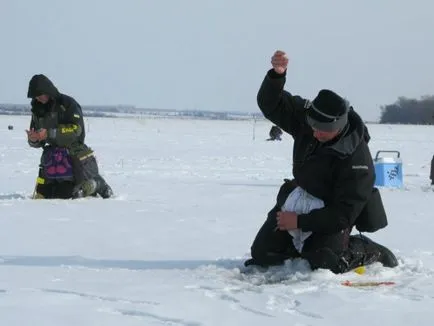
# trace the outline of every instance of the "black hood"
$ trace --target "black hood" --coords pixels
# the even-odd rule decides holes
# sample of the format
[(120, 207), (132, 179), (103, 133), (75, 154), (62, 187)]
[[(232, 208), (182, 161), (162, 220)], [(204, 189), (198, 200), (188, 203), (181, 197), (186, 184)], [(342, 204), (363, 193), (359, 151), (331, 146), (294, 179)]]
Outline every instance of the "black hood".
[(59, 97), (60, 94), (58, 90), (49, 78), (42, 74), (38, 74), (33, 76), (30, 81), (29, 84), (27, 97), (33, 99), (38, 96), (45, 94), (51, 97), (51, 98), (55, 98)]
[(350, 155), (355, 151), (362, 141), (369, 142), (370, 136), (368, 130), (366, 126), (359, 115), (351, 108), (348, 114), (348, 123), (346, 127), (338, 138), (332, 142), (333, 143), (325, 147), (329, 150), (332, 150), (340, 156), (346, 157), (346, 156)]

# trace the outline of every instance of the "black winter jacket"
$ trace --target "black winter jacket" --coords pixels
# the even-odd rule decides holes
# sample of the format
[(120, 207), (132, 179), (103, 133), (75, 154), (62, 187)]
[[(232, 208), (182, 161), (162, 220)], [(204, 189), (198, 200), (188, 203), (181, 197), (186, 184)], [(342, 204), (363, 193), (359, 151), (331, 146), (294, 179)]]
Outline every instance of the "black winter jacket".
[[(30, 146), (35, 147), (40, 147), (46, 144), (68, 148), (72, 145), (77, 145), (84, 144), (85, 138), (85, 129), (82, 111), (80, 105), (70, 96), (60, 93), (51, 81), (43, 74), (33, 76), (29, 83), (28, 97), (32, 98), (31, 105), (32, 117), (30, 127), (37, 130), (42, 128), (47, 129), (48, 137), (44, 142), (29, 142)], [(35, 97), (44, 94), (48, 95), (50, 98), (49, 102), (45, 104), (38, 102)]]
[(311, 231), (321, 233), (332, 233), (352, 227), (371, 196), (375, 180), (375, 174), (372, 157), (368, 147), (369, 137), (368, 130), (358, 114), (351, 108), (348, 118), (349, 123), (337, 138), (327, 143), (320, 143), (313, 136), (313, 131), (306, 121), (306, 111), (309, 106), (309, 101), (299, 96), (294, 96), (283, 90), (286, 79), (285, 74), (279, 75), (271, 69), (267, 74), (261, 86), (257, 96), (257, 102), (265, 117), (291, 135), (294, 139), (293, 154), (293, 174), (296, 184), (314, 196), (323, 200), (325, 204), (324, 208), (314, 210), (307, 214), (298, 215), (298, 227), (305, 231)]

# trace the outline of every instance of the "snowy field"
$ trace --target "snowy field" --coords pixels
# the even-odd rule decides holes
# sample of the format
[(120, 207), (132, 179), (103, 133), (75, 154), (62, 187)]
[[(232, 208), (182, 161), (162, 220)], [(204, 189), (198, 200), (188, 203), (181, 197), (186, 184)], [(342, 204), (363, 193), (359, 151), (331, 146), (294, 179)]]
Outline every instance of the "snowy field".
[[(373, 264), (363, 276), (352, 272), (345, 275), (336, 275), (324, 270), (312, 272), (304, 261), (296, 260), (279, 269), (253, 275), (241, 274), (239, 268), (248, 255), (251, 243), (271, 207), (283, 178), (291, 176), (292, 141), (286, 133), (282, 142), (266, 142), (271, 124), (267, 122), (236, 121), (159, 120), (92, 118), (86, 120), (88, 145), (96, 151), (102, 174), (114, 189), (117, 197), (107, 200), (98, 199), (35, 201), (29, 199), (34, 188), (40, 151), (27, 146), (25, 133), (30, 117), (0, 116), (0, 326), (96, 326), (171, 325), (188, 326), (211, 325), (411, 325), (426, 326), (434, 324), (434, 193), (429, 186), (429, 166), (434, 150), (434, 127), (370, 125), (372, 153), (378, 150), (399, 150), (403, 161), (405, 187), (401, 189), (381, 189), (389, 220), (389, 227), (369, 236), (391, 248), (399, 258), (400, 266), (392, 270)], [(372, 288), (351, 288), (340, 285), (345, 280), (374, 281), (394, 281), (397, 285)], [(13, 131), (6, 130), (9, 123), (15, 126)]]

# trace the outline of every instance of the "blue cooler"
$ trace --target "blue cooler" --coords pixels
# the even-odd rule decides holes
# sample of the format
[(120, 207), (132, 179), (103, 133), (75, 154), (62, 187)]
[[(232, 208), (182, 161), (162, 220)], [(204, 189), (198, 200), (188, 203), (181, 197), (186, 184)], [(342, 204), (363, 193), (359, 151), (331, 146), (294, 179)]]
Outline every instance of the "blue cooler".
[[(375, 172), (376, 176), (375, 181), (375, 185), (378, 186), (400, 188), (403, 186), (403, 179), (402, 162), (399, 151), (378, 151), (375, 157), (374, 162)], [(380, 157), (380, 153), (392, 153), (396, 154), (396, 157)]]

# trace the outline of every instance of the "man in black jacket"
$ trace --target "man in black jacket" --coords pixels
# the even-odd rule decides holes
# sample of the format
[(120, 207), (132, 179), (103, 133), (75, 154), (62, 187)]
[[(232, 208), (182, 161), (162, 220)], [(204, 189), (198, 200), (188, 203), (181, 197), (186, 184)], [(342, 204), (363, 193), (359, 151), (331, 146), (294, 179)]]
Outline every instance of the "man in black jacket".
[[(329, 269), (336, 273), (342, 273), (361, 265), (379, 262), (386, 266), (393, 267), (397, 265), (396, 257), (387, 248), (376, 243), (364, 236), (350, 236), (353, 227), (359, 225), (358, 229), (372, 232), (387, 225), (387, 220), (378, 190), (374, 188), (375, 175), (373, 161), (368, 147), (369, 135), (366, 127), (359, 116), (352, 108), (346, 100), (330, 90), (321, 90), (315, 99), (311, 102), (299, 96), (294, 96), (283, 90), (286, 79), (288, 59), (284, 52), (276, 51), (272, 58), (273, 69), (269, 70), (262, 84), (257, 97), (258, 104), (265, 117), (291, 135), (294, 139), (293, 154), (293, 172), (294, 180), (287, 180), (278, 193), (276, 205), (269, 213), (266, 221), (257, 234), (251, 249), (252, 258), (244, 264), (266, 266), (282, 264), (285, 259), (300, 257), (307, 259), (313, 269), (320, 268)], [(290, 193), (298, 186), (309, 194), (323, 201), (324, 207), (302, 214), (282, 210), (282, 206)], [(290, 234), (291, 230), (300, 230), (311, 235), (305, 240), (301, 252), (295, 248)]]
[(106, 199), (113, 195), (112, 189), (100, 175), (94, 153), (85, 143), (85, 129), (81, 107), (72, 97), (60, 93), (51, 81), (45, 75), (39, 74), (34, 76), (30, 79), (27, 97), (32, 99), (31, 104), (32, 115), (30, 128), (27, 132), (29, 146), (36, 148), (43, 148), (43, 152), (35, 191), (34, 198), (75, 198), (91, 196), (97, 194)]
[(434, 155), (431, 162), (430, 178), (431, 180), (431, 185), (434, 185)]

